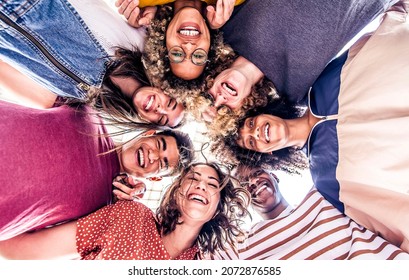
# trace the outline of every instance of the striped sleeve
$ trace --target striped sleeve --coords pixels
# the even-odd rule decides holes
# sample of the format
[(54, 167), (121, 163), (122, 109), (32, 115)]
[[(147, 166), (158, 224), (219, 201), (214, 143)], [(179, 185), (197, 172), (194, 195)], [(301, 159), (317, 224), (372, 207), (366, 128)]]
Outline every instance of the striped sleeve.
[(253, 227), (246, 240), (238, 245), (239, 259), (409, 259), (409, 255), (368, 230), (357, 224), (352, 220), (341, 213), (323, 198), (314, 188), (299, 206), (289, 215), (280, 219), (263, 221)]
[(262, 221), (253, 226), (248, 234), (247, 238), (224, 251), (219, 251), (212, 255), (208, 255), (205, 259), (222, 259), (226, 260), (241, 259), (251, 260), (278, 259), (319, 259), (323, 260), (338, 259), (409, 259), (409, 255), (397, 247), (389, 243), (377, 235), (357, 224), (352, 220), (341, 213), (323, 198), (317, 190), (313, 189), (308, 194), (301, 204), (289, 215), (278, 219)]

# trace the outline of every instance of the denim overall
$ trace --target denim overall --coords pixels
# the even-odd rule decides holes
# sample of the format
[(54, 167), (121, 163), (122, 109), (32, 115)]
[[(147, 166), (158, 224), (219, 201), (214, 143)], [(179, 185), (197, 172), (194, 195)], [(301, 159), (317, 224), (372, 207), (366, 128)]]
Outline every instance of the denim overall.
[(105, 67), (109, 59), (107, 53), (95, 38), (76, 11), (66, 0), (0, 0), (0, 59), (10, 64), (53, 92), (60, 96), (80, 98), (84, 97), (90, 86), (100, 87), (105, 73)]

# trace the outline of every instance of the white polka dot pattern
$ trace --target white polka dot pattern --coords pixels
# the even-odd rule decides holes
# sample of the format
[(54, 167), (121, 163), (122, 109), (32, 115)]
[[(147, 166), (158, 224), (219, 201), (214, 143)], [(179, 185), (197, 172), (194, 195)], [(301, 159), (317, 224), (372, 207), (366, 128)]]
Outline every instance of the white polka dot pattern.
[[(105, 207), (81, 219), (77, 223), (77, 233), (76, 240), (77, 250), (80, 254), (82, 259), (96, 259), (100, 260), (104, 259), (115, 260), (167, 260), (171, 259), (169, 254), (166, 250), (156, 226), (156, 222), (152, 211), (144, 205), (138, 202), (128, 201), (118, 201), (117, 203)], [(198, 251), (198, 247), (195, 245), (181, 254), (175, 259), (193, 259)]]

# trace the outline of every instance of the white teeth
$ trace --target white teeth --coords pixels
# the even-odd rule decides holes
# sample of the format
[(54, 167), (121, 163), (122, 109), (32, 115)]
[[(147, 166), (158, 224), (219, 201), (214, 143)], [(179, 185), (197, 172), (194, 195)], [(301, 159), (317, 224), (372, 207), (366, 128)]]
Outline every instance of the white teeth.
[(139, 158), (140, 166), (144, 167), (144, 154), (142, 149), (140, 149), (139, 148), (138, 153)]
[(265, 138), (268, 143), (270, 141), (269, 134), (269, 129), (270, 125), (268, 124), (265, 125), (265, 129), (264, 134), (265, 132)]
[(193, 27), (186, 27), (184, 28), (179, 31), (180, 33), (181, 34), (185, 36), (195, 36), (199, 35), (200, 32), (195, 28)]
[(154, 96), (152, 96), (149, 101), (145, 108), (146, 112), (147, 111), (152, 107), (154, 99)]
[(255, 193), (254, 195), (256, 196), (268, 187), (267, 185), (264, 185), (258, 189)]
[(237, 95), (237, 93), (235, 89), (231, 87), (226, 83), (222, 83), (222, 88), (227, 91), (230, 95)]
[(189, 200), (196, 200), (204, 204), (205, 206), (207, 203), (207, 199), (200, 195), (196, 194), (192, 194), (189, 196)]

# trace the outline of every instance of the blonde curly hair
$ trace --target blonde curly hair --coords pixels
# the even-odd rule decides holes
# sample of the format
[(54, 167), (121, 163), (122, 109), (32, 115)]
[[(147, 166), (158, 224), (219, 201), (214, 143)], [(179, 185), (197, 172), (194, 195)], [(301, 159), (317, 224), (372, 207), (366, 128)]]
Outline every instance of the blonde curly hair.
[[(155, 17), (148, 28), (147, 37), (142, 58), (147, 75), (153, 86), (158, 87), (181, 103), (185, 105), (187, 111), (199, 122), (204, 122), (202, 115), (210, 105), (212, 107), (212, 99), (207, 92), (213, 86), (215, 78), (223, 71), (229, 68), (237, 58), (238, 56), (230, 46), (224, 43), (222, 32), (217, 30), (210, 30), (211, 36), (211, 44), (208, 55), (208, 62), (203, 72), (197, 79), (191, 80), (184, 80), (174, 75), (171, 70), (169, 61), (167, 57), (166, 36), (166, 31), (169, 24), (173, 17), (173, 7), (170, 5), (164, 5), (159, 8)], [(264, 78), (252, 88), (251, 93), (245, 99), (241, 108), (236, 110), (225, 107), (219, 109), (215, 118), (211, 123), (206, 123), (208, 130), (208, 136), (212, 139), (237, 132), (237, 122), (245, 115), (246, 111), (257, 107), (261, 107), (265, 106), (271, 97), (276, 95), (276, 91), (272, 82)]]

